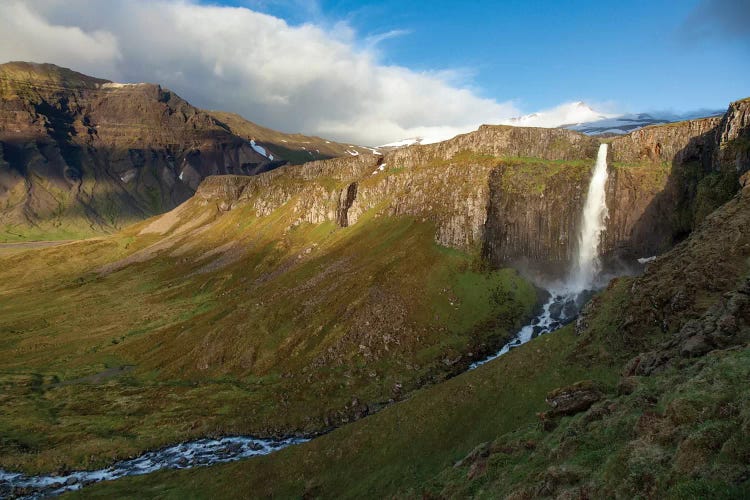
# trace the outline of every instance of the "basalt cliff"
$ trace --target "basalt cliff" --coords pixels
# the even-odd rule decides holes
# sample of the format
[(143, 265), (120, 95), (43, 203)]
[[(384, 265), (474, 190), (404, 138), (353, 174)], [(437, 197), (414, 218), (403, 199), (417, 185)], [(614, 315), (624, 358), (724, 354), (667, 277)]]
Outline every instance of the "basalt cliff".
[[(556, 275), (556, 270), (566, 269), (576, 248), (576, 232), (599, 139), (567, 130), (484, 126), (478, 130), (439, 144), (410, 147), (388, 152), (383, 156), (363, 155), (359, 157), (308, 163), (301, 167), (285, 167), (255, 178), (228, 176), (207, 178), (198, 188), (195, 201), (224, 211), (249, 203), (260, 217), (290, 202), (296, 215), (294, 224), (333, 221), (340, 226), (353, 226), (360, 218), (375, 215), (408, 215), (435, 223), (435, 241), (448, 247), (481, 252), (494, 266), (512, 265), (526, 268), (534, 274)], [(606, 141), (610, 143), (607, 203), (609, 212), (600, 250), (611, 265), (632, 264), (636, 259), (659, 254), (681, 240), (710, 213), (737, 192), (740, 176), (750, 168), (750, 99), (733, 102), (724, 116), (649, 127)]]

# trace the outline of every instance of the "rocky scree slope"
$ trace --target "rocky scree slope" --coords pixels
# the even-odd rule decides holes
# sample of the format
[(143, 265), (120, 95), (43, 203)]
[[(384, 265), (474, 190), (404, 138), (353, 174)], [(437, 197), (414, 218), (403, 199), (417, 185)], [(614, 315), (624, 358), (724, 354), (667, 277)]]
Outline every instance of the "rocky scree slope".
[[(307, 139), (325, 143), (320, 139), (286, 135), (257, 126), (235, 115), (210, 114), (194, 107), (169, 90), (153, 84), (117, 84), (52, 65), (15, 62), (0, 65), (0, 240), (11, 240), (77, 237), (114, 229), (173, 208), (190, 197), (205, 176), (217, 174), (251, 175), (270, 170), (289, 161), (299, 163), (297, 144)], [(322, 158), (344, 153), (343, 145), (327, 144), (328, 148), (315, 155)], [(219, 119), (220, 115), (231, 122), (231, 126)], [(286, 140), (293, 141), (289, 147), (282, 146)]]

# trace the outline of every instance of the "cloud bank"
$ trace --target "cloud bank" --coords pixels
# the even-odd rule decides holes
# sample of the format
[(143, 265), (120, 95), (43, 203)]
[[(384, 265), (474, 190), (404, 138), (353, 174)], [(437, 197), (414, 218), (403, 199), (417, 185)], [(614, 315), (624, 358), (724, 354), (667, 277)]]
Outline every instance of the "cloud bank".
[(450, 72), (425, 73), (379, 63), (376, 42), (403, 32), (386, 33), (378, 40), (358, 39), (356, 33), (344, 23), (329, 28), (318, 24), (290, 25), (281, 19), (245, 8), (204, 5), (184, 0), (113, 0), (106, 2), (90, 0), (9, 0), (0, 4), (0, 61), (25, 60), (63, 65), (88, 74), (125, 82), (156, 82), (170, 88), (200, 107), (236, 112), (253, 121), (285, 131), (311, 133), (347, 142), (374, 145), (414, 136), (449, 136), (474, 129), (482, 123), (500, 123), (520, 113), (511, 102), (502, 102), (482, 97), (450, 80)]

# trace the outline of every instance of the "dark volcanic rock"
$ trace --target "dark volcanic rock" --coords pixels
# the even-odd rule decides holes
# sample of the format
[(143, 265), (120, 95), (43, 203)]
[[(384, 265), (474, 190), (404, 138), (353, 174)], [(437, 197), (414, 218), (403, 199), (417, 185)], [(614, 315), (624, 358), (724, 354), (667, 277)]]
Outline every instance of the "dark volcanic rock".
[(680, 351), (681, 355), (685, 357), (694, 357), (703, 355), (712, 350), (712, 346), (708, 338), (703, 335), (696, 335), (687, 339), (682, 345)]

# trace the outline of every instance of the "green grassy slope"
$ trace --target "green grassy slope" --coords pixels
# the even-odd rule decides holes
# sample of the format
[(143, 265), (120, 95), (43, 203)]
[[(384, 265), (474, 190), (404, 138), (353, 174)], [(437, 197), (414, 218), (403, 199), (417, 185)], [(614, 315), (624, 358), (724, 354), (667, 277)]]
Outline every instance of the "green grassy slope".
[(418, 392), (408, 400), (300, 446), (281, 451), (275, 455), (217, 467), (179, 472), (165, 472), (94, 486), (85, 492), (86, 497), (145, 497), (160, 496), (172, 498), (248, 497), (300, 497), (307, 494), (313, 497), (338, 498), (386, 497), (411, 486), (417, 489), (437, 471), (461, 459), (477, 444), (491, 439), (498, 434), (519, 428), (536, 428), (536, 412), (545, 409), (544, 396), (553, 388), (585, 378), (595, 378), (607, 386), (615, 382), (615, 372), (605, 364), (570, 363), (570, 357), (575, 341), (571, 327), (552, 334), (541, 337), (493, 362), (440, 384)]
[[(256, 219), (248, 208), (239, 208), (226, 215), (205, 217), (206, 209), (188, 203), (167, 235), (143, 232), (149, 221), (115, 236), (2, 257), (0, 304), (1, 405), (0, 424), (0, 466), (8, 469), (45, 470), (101, 466), (115, 459), (187, 438), (224, 433), (280, 434), (318, 431), (358, 418), (428, 382), (440, 380), (469, 362), (481, 350), (498, 344), (530, 314), (537, 292), (512, 270), (482, 271), (471, 256), (435, 245), (433, 225), (408, 218), (365, 218), (352, 228), (340, 229), (329, 223), (290, 227), (291, 204), (264, 218)], [(198, 220), (194, 233), (183, 229)]]
[(496, 498), (500, 497), (539, 498), (580, 495), (598, 498), (746, 498), (750, 493), (750, 483), (747, 479), (750, 434), (747, 423), (750, 394), (746, 382), (750, 376), (750, 349), (714, 352), (700, 363), (691, 363), (680, 369), (671, 369), (665, 373), (631, 382), (636, 386), (631, 394), (611, 392), (607, 400), (588, 412), (564, 419), (554, 430), (547, 432), (540, 428), (523, 428), (492, 441), (482, 451), (457, 468), (448, 468), (425, 487), (408, 490), (408, 495), (426, 492), (436, 497), (459, 498)]
[[(84, 492), (89, 497), (121, 496), (182, 498), (269, 496), (338, 498), (343, 497), (508, 498), (746, 498), (750, 491), (750, 391), (746, 383), (750, 374), (750, 237), (744, 230), (750, 217), (750, 186), (746, 188), (705, 220), (692, 236), (650, 265), (643, 277), (616, 279), (587, 309), (574, 332), (572, 326), (538, 339), (483, 367), (424, 390), (382, 412), (339, 429), (312, 442), (266, 457), (205, 469), (165, 472), (98, 485)], [(537, 416), (550, 390), (588, 379), (602, 393), (593, 406), (568, 416)]]

